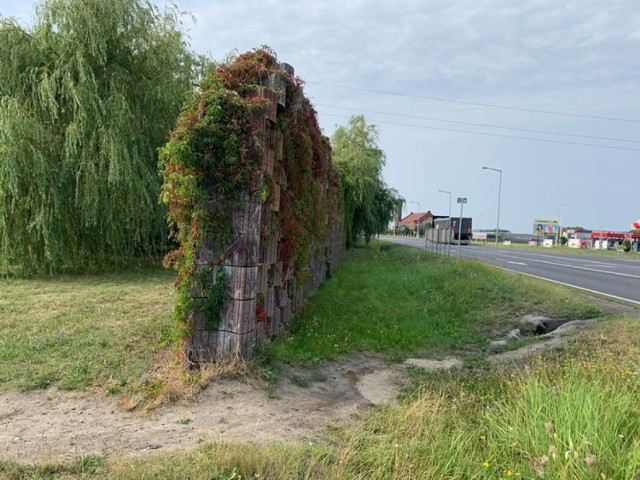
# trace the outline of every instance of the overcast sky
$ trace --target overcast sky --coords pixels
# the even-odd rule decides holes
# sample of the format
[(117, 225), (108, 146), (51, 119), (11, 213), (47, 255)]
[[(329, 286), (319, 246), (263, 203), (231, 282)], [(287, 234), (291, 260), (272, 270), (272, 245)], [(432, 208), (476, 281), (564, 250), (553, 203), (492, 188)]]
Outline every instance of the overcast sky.
[[(174, 0), (180, 9), (190, 12), (198, 22), (186, 21), (192, 49), (220, 60), (234, 48), (241, 52), (266, 44), (274, 48), (280, 60), (291, 64), (306, 83), (306, 93), (316, 106), (323, 131), (328, 136), (352, 114), (363, 113), (368, 121), (379, 126), (381, 147), (386, 153), (385, 180), (407, 200), (405, 212), (422, 210), (447, 215), (449, 196), (437, 190), (452, 191), (454, 215), (459, 213), (456, 197), (467, 197), (464, 214), (474, 218), (474, 228), (496, 228), (499, 173), (481, 169), (486, 166), (503, 170), (500, 226), (515, 232), (531, 232), (534, 218), (555, 219), (559, 214), (563, 224), (628, 231), (631, 221), (640, 219), (640, 3), (636, 0), (430, 0), (349, 1), (257, 0), (241, 1)], [(31, 23), (33, 3), (0, 0), (0, 14)], [(567, 136), (509, 129), (523, 129), (571, 134)], [(561, 143), (504, 137), (532, 137)], [(532, 112), (527, 110), (569, 113), (565, 115)], [(567, 144), (561, 142), (609, 146), (614, 148)], [(488, 105), (518, 107), (514, 109), (495, 108)], [(455, 100), (468, 103), (447, 102), (433, 99)], [(467, 123), (501, 126), (496, 128)]]

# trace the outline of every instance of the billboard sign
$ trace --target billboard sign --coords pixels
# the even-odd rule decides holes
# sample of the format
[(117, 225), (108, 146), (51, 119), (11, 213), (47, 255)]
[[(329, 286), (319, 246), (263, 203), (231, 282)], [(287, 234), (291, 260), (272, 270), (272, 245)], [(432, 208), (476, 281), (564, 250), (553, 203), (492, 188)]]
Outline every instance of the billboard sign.
[(558, 222), (555, 220), (535, 219), (533, 226), (533, 234), (537, 236), (557, 235), (559, 227)]

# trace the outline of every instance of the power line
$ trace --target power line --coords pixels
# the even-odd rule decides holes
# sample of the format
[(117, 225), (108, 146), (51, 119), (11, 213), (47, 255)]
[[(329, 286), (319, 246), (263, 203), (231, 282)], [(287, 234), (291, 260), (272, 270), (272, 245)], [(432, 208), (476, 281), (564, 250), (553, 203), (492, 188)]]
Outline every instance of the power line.
[[(492, 133), (472, 131), (420, 125), (375, 120), (371, 120), (372, 123), (377, 123), (417, 128), (445, 131), (478, 135), (514, 139), (521, 139), (542, 142), (592, 147), (596, 147), (609, 149), (633, 151), (640, 151), (640, 148), (636, 148), (616, 146), (597, 144), (574, 142), (558, 140), (546, 139), (525, 136), (507, 135)], [(323, 115), (349, 119), (351, 117), (344, 115), (333, 114), (327, 113), (323, 113)]]
[[(598, 140), (640, 143), (640, 140), (627, 139), (623, 138), (605, 137), (586, 135), (558, 132), (542, 130), (528, 129), (489, 124), (451, 120), (438, 118), (403, 114), (362, 109), (356, 109), (359, 111), (369, 113), (395, 116), (433, 121), (437, 121), (457, 124), (510, 130), (517, 131), (574, 137)], [(316, 103), (315, 105), (325, 107), (346, 110), (355, 110), (352, 108), (342, 107), (333, 105)]]
[(436, 97), (416, 95), (389, 91), (353, 87), (320, 82), (307, 81), (304, 83), (336, 88), (380, 94), (430, 100), (451, 103), (478, 106), (500, 109), (555, 115), (585, 118), (603, 120), (623, 122), (640, 123), (639, 119), (631, 119), (581, 114), (566, 112), (518, 107), (504, 105), (483, 103), (449, 99)]

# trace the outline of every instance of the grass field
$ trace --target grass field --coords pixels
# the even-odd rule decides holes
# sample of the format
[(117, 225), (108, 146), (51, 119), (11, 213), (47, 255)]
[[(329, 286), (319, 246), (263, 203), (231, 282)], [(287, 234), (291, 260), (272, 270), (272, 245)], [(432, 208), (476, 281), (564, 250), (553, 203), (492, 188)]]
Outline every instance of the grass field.
[(172, 329), (173, 273), (158, 268), (116, 273), (23, 279), (0, 279), (0, 387), (24, 390), (43, 388), (54, 385), (62, 389), (83, 389), (97, 385), (115, 393), (139, 383), (140, 376), (151, 367), (158, 348), (170, 341)]
[[(481, 369), (466, 368), (444, 373), (428, 373), (412, 366), (398, 405), (378, 407), (349, 425), (332, 429), (322, 443), (292, 445), (207, 444), (195, 451), (127, 458), (84, 457), (66, 465), (24, 465), (0, 461), (0, 478), (205, 478), (223, 480), (246, 478), (271, 479), (505, 479), (510, 478), (611, 479), (640, 479), (640, 334), (635, 317), (617, 317), (603, 320), (595, 332), (558, 353), (532, 359), (518, 369), (485, 363)], [(322, 286), (300, 316), (291, 333), (266, 348), (263, 357), (271, 364), (280, 362), (313, 364), (359, 351), (375, 352), (395, 360), (411, 355), (436, 355), (456, 351), (477, 351), (513, 318), (527, 312), (574, 318), (589, 317), (601, 312), (575, 298), (570, 290), (533, 279), (512, 275), (477, 263), (433, 256), (427, 252), (378, 242), (371, 247), (351, 250), (332, 278)], [(94, 383), (107, 385), (120, 374), (119, 385), (131, 383), (153, 363), (155, 351), (171, 337), (171, 273), (152, 270), (115, 275), (31, 280), (3, 280), (0, 307), (2, 338), (14, 338), (13, 356), (1, 357), (12, 368), (3, 370), (3, 388), (33, 388), (45, 385), (28, 379), (26, 369), (13, 371), (34, 357), (43, 377), (67, 388), (83, 388)], [(89, 362), (91, 375), (77, 376), (75, 365)], [(91, 355), (74, 356), (74, 350), (86, 348)], [(72, 339), (58, 340), (60, 330)], [(48, 303), (30, 301), (35, 298), (48, 299)]]
[[(358, 351), (378, 353), (396, 361), (411, 355), (437, 355), (456, 349), (483, 348), (488, 342), (488, 335), (496, 327), (523, 313), (540, 313), (556, 317), (585, 318), (599, 314), (598, 310), (575, 299), (568, 290), (499, 271), (475, 262), (444, 259), (419, 250), (376, 242), (373, 247), (352, 249), (333, 277), (324, 284), (298, 318), (291, 333), (265, 348), (266, 358), (272, 362), (314, 364)], [(0, 279), (0, 360), (4, 368), (0, 372), (0, 387), (24, 390), (43, 388), (53, 385), (63, 389), (82, 389), (98, 385), (113, 393), (140, 388), (140, 377), (153, 366), (159, 349), (173, 342), (173, 272), (160, 269), (141, 269), (128, 272), (24, 279)]]

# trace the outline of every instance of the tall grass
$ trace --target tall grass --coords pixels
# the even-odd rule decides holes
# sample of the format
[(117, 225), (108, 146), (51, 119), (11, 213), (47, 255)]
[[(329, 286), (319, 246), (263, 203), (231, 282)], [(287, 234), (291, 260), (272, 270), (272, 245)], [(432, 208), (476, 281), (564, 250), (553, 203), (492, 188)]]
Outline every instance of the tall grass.
[[(621, 348), (621, 339), (614, 342), (598, 341), (579, 346), (555, 358), (538, 358), (523, 371), (515, 371), (500, 383), (502, 401), (487, 408), (484, 422), (487, 432), (487, 456), (504, 465), (504, 453), (497, 449), (497, 445), (509, 445), (512, 462), (530, 473), (541, 475), (546, 472), (556, 478), (603, 478), (637, 478), (640, 474), (640, 406), (637, 400), (640, 393), (639, 349), (637, 343)], [(617, 332), (617, 339), (629, 334), (630, 323), (619, 323), (613, 327)], [(638, 339), (637, 332), (632, 332), (632, 338)]]

